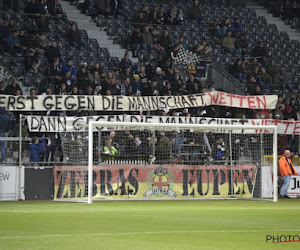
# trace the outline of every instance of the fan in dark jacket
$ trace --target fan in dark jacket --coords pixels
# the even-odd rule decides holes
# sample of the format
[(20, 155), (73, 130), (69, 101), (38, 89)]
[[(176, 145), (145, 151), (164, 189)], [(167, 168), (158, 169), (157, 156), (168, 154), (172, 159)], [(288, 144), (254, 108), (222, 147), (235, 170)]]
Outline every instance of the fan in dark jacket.
[(46, 51), (45, 55), (48, 60), (49, 63), (55, 62), (54, 61), (55, 58), (59, 58), (61, 62), (61, 54), (56, 41), (52, 41), (51, 45)]
[(266, 64), (266, 58), (268, 57), (267, 50), (266, 50), (262, 41), (259, 41), (258, 44), (253, 50), (251, 54), (253, 57), (257, 57), (261, 59), (260, 60), (265, 66)]
[(78, 31), (77, 26), (74, 22), (74, 25), (73, 23), (70, 30), (69, 28), (68, 35), (70, 45), (78, 48), (81, 46), (85, 46), (86, 45), (82, 42), (81, 38), (81, 34), (79, 30)]
[(89, 83), (89, 76), (87, 70), (84, 66), (82, 66), (79, 72), (78, 72), (76, 76), (77, 80), (77, 85), (79, 89), (80, 91), (81, 89), (81, 93), (85, 93), (88, 89)]
[[(11, 120), (10, 116), (8, 116), (5, 112), (5, 107), (0, 107), (0, 137), (6, 137), (6, 133), (10, 130), (11, 126)], [(0, 141), (1, 158), (2, 162), (5, 162), (6, 160), (6, 156), (5, 141)]]
[[(131, 38), (131, 47), (133, 51), (135, 57), (137, 57), (140, 51), (141, 47), (142, 46), (143, 46), (143, 39), (140, 32), (140, 28), (138, 27), (136, 27), (132, 33)], [(143, 47), (144, 51), (147, 48)]]

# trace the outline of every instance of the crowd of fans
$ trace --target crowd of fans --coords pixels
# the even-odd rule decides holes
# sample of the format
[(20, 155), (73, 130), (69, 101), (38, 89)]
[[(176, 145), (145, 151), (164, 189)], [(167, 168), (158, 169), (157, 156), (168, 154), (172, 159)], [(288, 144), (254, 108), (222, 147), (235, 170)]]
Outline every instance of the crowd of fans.
[[(65, 22), (65, 15), (58, 0), (32, 0), (25, 6), (25, 12), (30, 15), (27, 24), (21, 28), (13, 20), (6, 20), (0, 19), (0, 32), (1, 54), (8, 52), (16, 56), (23, 55), (26, 72), (35, 75), (46, 76), (48, 82), (40, 88), (31, 87), (29, 95), (115, 95), (138, 96), (187, 95), (216, 90), (214, 82), (204, 82), (193, 73), (189, 73), (188, 78), (184, 79), (177, 68), (173, 65), (171, 54), (176, 55), (180, 49), (192, 50), (204, 61), (212, 60), (212, 48), (204, 39), (192, 48), (181, 35), (175, 44), (173, 44), (166, 28), (159, 36), (155, 25), (182, 25), (188, 17), (200, 24), (203, 20), (198, 1), (195, 1), (189, 13), (184, 13), (182, 9), (173, 6), (169, 11), (164, 12), (156, 5), (150, 11), (146, 5), (139, 12), (135, 21), (137, 25), (128, 40), (135, 57), (142, 53), (160, 53), (164, 55), (161, 61), (151, 60), (149, 64), (133, 64), (127, 52), (119, 63), (114, 65), (114, 70), (103, 70), (100, 61), (96, 61), (92, 64), (85, 62), (78, 66), (74, 66), (72, 58), (66, 58), (62, 55), (57, 40), (48, 41), (49, 24), (54, 17)], [(278, 86), (287, 92), (292, 92), (292, 87), (289, 75), (284, 68), (278, 68), (275, 61), (269, 58), (263, 42), (259, 42), (253, 50), (249, 48), (244, 29), (237, 17), (232, 21), (227, 17), (222, 23), (216, 20), (210, 25), (211, 37), (222, 40), (222, 45), (225, 51), (236, 56), (236, 61), (230, 68), (230, 73), (247, 86), (246, 94), (251, 95), (268, 94)], [(150, 115), (193, 116), (232, 118), (275, 119), (296, 120), (300, 118), (299, 106), (300, 102), (300, 96), (292, 95), (286, 98), (280, 96), (276, 110), (263, 110), (259, 111), (221, 107), (203, 107), (174, 110), (153, 111)], [(130, 140), (124, 142), (109, 139), (104, 142), (103, 152), (112, 152), (113, 156), (125, 154), (127, 148), (124, 144), (131, 143), (137, 148), (137, 152), (147, 155), (151, 159), (155, 158), (166, 160), (165, 150), (172, 153), (170, 157), (178, 156), (179, 152), (174, 145), (185, 144), (198, 144), (195, 133), (183, 137), (180, 133), (175, 134), (169, 133), (156, 135), (156, 142), (151, 141), (151, 136), (144, 135), (140, 138), (135, 135), (126, 135)], [(28, 137), (38, 136), (33, 140), (33, 144), (41, 145), (39, 151), (42, 155), (34, 153), (38, 147), (30, 146), (33, 153), (31, 161), (53, 161), (55, 152), (61, 149), (61, 141), (59, 134), (34, 134), (28, 132), (25, 124), (23, 134)], [(227, 150), (228, 138), (208, 138), (209, 143), (205, 144), (211, 159), (228, 160)], [(89, 42), (83, 39), (82, 33), (75, 23), (71, 23), (67, 33), (67, 39), (68, 45), (76, 50), (84, 51), (89, 49)], [(123, 14), (123, 2), (118, 0), (111, 1), (96, 1), (98, 14), (118, 16)], [(15, 78), (0, 82), (0, 94), (17, 95), (23, 95), (22, 89)], [(39, 115), (76, 116), (106, 114), (102, 112), (75, 111), (63, 112), (40, 112)], [(296, 145), (297, 136), (289, 136), (281, 135), (280, 139), (285, 148), (291, 148), (292, 141)], [(9, 113), (13, 121), (13, 127), (17, 127), (19, 113)], [(154, 155), (149, 152), (152, 143), (157, 143), (157, 150), (163, 151)], [(88, 1), (78, 1), (79, 7), (86, 11), (89, 5)], [(241, 147), (244, 148), (245, 138), (239, 138)], [(46, 65), (40, 62), (42, 57), (47, 59)], [(248, 138), (249, 145), (256, 140)], [(298, 152), (297, 146), (293, 146), (294, 152)], [(62, 154), (59, 160), (66, 161)], [(139, 114), (150, 114), (142, 110)], [(79, 143), (84, 138), (76, 138)], [(16, 129), (10, 135), (16, 135)]]

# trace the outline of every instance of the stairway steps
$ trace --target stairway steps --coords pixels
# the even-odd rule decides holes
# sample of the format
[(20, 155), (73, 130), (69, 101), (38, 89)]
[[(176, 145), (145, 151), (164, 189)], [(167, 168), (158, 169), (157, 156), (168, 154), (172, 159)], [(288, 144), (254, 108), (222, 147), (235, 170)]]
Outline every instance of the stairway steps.
[[(126, 50), (121, 48), (119, 44), (115, 44), (113, 43), (114, 41), (113, 37), (106, 35), (108, 34), (95, 24), (96, 23), (91, 20), (91, 18), (83, 14), (80, 14), (80, 12), (76, 7), (71, 5), (66, 1), (62, 1), (61, 3), (63, 9), (67, 16), (69, 20), (74, 21), (77, 23), (79, 29), (85, 29), (87, 32), (89, 38), (92, 38), (97, 40), (99, 44), (100, 47), (104, 47), (108, 49), (109, 52), (111, 57), (118, 57), (120, 61), (124, 56)], [(132, 58), (132, 54), (133, 53), (129, 52), (130, 59), (131, 59), (133, 63), (138, 63), (138, 59), (136, 58)]]

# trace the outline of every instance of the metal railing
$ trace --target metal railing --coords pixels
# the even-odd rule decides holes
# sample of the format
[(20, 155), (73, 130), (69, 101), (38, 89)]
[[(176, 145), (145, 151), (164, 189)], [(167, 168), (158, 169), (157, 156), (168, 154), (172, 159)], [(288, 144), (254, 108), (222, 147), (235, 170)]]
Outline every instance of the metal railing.
[(208, 67), (208, 81), (213, 82), (215, 82), (215, 88), (224, 92), (241, 95), (245, 95), (245, 86), (235, 78), (217, 64), (215, 63), (211, 63)]

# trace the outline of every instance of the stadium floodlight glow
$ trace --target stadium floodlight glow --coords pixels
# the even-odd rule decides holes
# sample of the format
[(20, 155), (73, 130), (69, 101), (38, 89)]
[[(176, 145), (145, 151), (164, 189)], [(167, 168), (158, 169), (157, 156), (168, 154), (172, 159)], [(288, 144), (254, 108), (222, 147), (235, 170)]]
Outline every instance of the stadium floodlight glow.
[(63, 155), (68, 160), (66, 166), (55, 167), (55, 187), (54, 200), (63, 201), (78, 201), (90, 203), (97, 200), (176, 199), (257, 199), (277, 201), (277, 126), (213, 125), (189, 124), (131, 123), (93, 121), (86, 125), (86, 131), (61, 133)]

